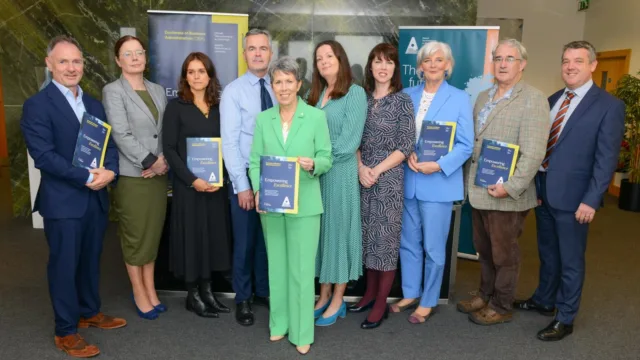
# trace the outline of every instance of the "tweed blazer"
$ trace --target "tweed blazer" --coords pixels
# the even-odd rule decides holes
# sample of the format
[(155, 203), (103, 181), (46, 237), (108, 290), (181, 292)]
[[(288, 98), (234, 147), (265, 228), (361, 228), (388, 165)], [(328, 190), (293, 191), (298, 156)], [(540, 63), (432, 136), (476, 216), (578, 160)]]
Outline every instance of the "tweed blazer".
[(157, 123), (147, 106), (142, 99), (133, 89), (127, 80), (122, 76), (115, 81), (106, 85), (103, 89), (103, 103), (109, 123), (112, 127), (112, 136), (118, 148), (119, 154), (119, 159), (120, 174), (125, 176), (140, 177), (143, 169), (143, 161), (151, 154), (151, 158), (162, 154), (162, 121), (167, 101), (163, 87), (144, 79), (144, 83), (158, 111)]
[[(489, 115), (483, 128), (478, 129), (478, 114), (489, 99), (489, 89), (479, 94), (474, 109), (474, 122), (475, 134), (473, 154), (465, 167), (466, 181), (469, 200), (472, 207), (483, 210), (516, 211), (524, 211), (537, 206), (537, 199), (534, 178), (544, 158), (551, 124), (549, 116), (550, 109), (546, 96), (539, 90), (521, 81), (515, 85), (510, 98), (499, 102)], [(474, 184), (482, 144), (484, 139), (495, 140), (520, 145), (520, 150), (514, 174), (503, 185), (509, 196), (501, 199), (490, 196), (487, 189)]]

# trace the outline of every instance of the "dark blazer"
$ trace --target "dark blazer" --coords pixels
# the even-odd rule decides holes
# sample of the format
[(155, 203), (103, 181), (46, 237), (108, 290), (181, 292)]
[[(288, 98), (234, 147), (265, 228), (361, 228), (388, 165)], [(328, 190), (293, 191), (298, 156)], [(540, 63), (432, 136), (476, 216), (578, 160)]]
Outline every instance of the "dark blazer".
[[(550, 156), (546, 179), (546, 188), (549, 205), (554, 208), (566, 211), (576, 211), (580, 204), (583, 203), (595, 209), (600, 207), (604, 193), (607, 189), (618, 162), (618, 158), (624, 131), (625, 107), (623, 102), (600, 88), (594, 84), (568, 119)], [(548, 98), (551, 109), (561, 98), (566, 89), (562, 89)]]
[[(42, 217), (51, 219), (80, 218), (85, 214), (91, 191), (86, 185), (89, 175), (88, 170), (73, 166), (72, 160), (80, 127), (80, 123), (65, 97), (54, 84), (52, 82), (40, 92), (30, 98), (24, 103), (21, 123), (21, 127), (29, 153), (34, 160), (35, 167), (41, 171), (41, 181), (32, 212), (38, 211)], [(87, 112), (103, 121), (107, 121), (104, 109), (100, 102), (84, 93), (83, 102)], [(114, 143), (110, 138), (104, 162), (104, 167), (118, 174), (118, 153)], [(98, 191), (102, 209), (107, 213), (109, 206), (108, 193), (106, 187)]]

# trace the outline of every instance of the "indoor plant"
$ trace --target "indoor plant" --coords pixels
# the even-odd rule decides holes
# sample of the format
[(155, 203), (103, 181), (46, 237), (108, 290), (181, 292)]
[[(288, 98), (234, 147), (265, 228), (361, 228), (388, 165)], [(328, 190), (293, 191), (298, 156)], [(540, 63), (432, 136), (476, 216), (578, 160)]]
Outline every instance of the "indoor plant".
[(640, 78), (627, 74), (622, 77), (614, 94), (626, 104), (625, 130), (624, 139), (628, 145), (621, 148), (621, 158), (627, 165), (629, 178), (621, 182), (619, 202), (619, 207), (624, 210), (635, 211), (640, 212)]

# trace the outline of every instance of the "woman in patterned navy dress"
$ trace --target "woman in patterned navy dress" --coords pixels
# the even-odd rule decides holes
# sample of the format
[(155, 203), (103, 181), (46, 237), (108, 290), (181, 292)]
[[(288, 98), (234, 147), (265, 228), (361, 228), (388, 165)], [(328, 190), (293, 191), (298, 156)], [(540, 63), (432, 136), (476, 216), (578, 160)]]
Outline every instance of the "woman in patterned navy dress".
[(402, 163), (413, 151), (415, 136), (415, 126), (412, 103), (410, 97), (401, 91), (400, 68), (397, 49), (388, 43), (382, 43), (374, 47), (369, 55), (366, 70), (364, 87), (368, 94), (368, 114), (358, 155), (358, 173), (361, 186), (361, 209), (363, 244), (363, 261), (367, 271), (367, 288), (364, 297), (356, 304), (349, 307), (350, 312), (361, 312), (373, 308), (361, 326), (364, 330), (378, 327), (387, 313), (386, 301), (394, 279), (397, 267), (402, 225), (404, 174)]

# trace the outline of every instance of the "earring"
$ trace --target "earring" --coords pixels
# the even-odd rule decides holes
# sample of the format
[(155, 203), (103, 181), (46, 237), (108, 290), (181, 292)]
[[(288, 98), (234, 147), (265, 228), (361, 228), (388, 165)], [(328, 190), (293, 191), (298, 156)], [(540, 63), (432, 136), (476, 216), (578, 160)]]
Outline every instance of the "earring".
[(445, 70), (444, 74), (445, 80), (447, 78), (449, 73), (448, 70)]

